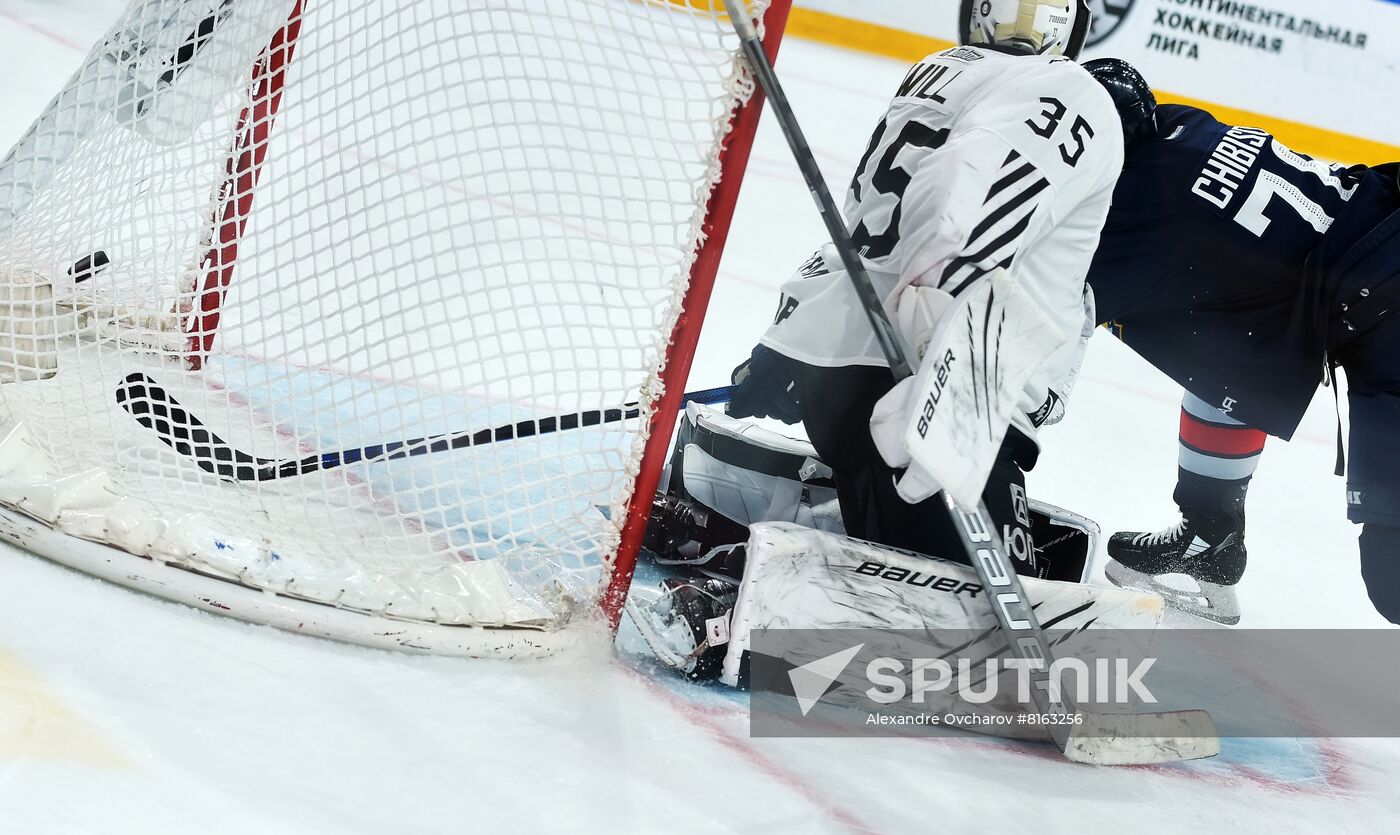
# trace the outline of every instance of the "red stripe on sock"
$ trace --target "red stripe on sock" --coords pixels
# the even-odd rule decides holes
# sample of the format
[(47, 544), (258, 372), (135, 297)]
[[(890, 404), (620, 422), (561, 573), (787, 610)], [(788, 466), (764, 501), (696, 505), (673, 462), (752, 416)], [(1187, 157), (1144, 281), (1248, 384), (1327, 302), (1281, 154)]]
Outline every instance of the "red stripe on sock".
[(1249, 427), (1230, 427), (1210, 424), (1196, 418), (1183, 410), (1180, 423), (1180, 437), (1183, 442), (1204, 453), (1226, 455), (1237, 457), (1261, 453), (1265, 445), (1266, 432)]

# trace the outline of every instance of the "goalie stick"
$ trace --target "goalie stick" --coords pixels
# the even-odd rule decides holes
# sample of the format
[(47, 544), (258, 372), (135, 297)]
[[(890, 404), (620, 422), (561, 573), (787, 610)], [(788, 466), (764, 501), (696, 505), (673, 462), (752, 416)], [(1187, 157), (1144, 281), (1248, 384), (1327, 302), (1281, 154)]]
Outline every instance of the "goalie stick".
[[(211, 431), (151, 377), (139, 372), (128, 375), (117, 388), (116, 399), (120, 406), (172, 448), (211, 474), (234, 481), (268, 481), (305, 475), (357, 463), (396, 460), (638, 418), (641, 409), (634, 403), (619, 408), (590, 410), (528, 420), (475, 431), (466, 430), (309, 455), (295, 459), (277, 460), (257, 457), (236, 448)], [(721, 387), (684, 394), (684, 403), (714, 404), (728, 401), (731, 387)]]
[[(1069, 699), (1049, 700), (1049, 667), (1055, 655), (997, 535), (984, 501), (970, 511), (962, 510), (944, 490), (944, 502), (957, 521), (960, 541), (983, 587), (989, 590), (993, 612), (1013, 651), (1032, 665), (1031, 691), (1039, 711), (1072, 720), (1073, 724), (1049, 724), (1050, 735), (1061, 752), (1072, 761), (1099, 765), (1149, 764), (1210, 757), (1219, 753), (1219, 742), (1212, 719), (1203, 709), (1149, 714), (1094, 714), (1079, 710)], [(771, 103), (772, 108), (881, 346), (897, 383), (914, 373), (905, 351), (848, 233), (845, 222), (827, 187), (774, 70), (763, 51), (755, 29), (739, 0), (724, 0), (750, 66)]]

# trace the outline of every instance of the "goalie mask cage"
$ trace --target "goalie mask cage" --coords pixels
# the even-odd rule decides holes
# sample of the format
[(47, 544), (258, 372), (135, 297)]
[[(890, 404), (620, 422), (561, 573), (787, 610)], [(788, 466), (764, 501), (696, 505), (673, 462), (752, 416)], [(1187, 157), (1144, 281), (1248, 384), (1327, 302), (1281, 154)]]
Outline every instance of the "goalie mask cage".
[[(225, 615), (361, 644), (458, 654), (531, 655), (562, 648), (621, 610), (762, 105), (718, 0), (135, 0), (0, 165), (0, 536), (82, 571)], [(482, 429), (640, 404), (628, 419), (458, 449), (263, 480), (235, 480), (210, 469), (217, 452), (128, 379), (147, 378), (239, 454), (278, 460), (399, 440)], [(791, 0), (754, 0), (772, 56)]]

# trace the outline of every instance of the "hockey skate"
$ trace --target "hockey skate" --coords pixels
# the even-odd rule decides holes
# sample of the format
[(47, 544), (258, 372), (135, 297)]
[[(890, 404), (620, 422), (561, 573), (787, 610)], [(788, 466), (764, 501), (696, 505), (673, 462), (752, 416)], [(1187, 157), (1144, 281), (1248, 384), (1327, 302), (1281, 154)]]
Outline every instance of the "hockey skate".
[[(1205, 619), (1228, 625), (1238, 624), (1241, 615), (1235, 588), (1245, 571), (1246, 555), (1242, 529), (1211, 528), (1184, 517), (1175, 526), (1158, 532), (1121, 532), (1113, 535), (1107, 545), (1111, 559), (1105, 570), (1106, 578), (1119, 587), (1156, 592), (1174, 608)], [(1196, 586), (1194, 590), (1179, 585), (1175, 577), (1183, 577)]]
[(660, 594), (645, 600), (635, 595), (626, 603), (626, 611), (645, 642), (659, 660), (695, 681), (711, 681), (719, 676), (729, 638), (729, 622), (738, 591), (738, 582), (720, 578), (690, 579), (677, 577), (661, 582)]

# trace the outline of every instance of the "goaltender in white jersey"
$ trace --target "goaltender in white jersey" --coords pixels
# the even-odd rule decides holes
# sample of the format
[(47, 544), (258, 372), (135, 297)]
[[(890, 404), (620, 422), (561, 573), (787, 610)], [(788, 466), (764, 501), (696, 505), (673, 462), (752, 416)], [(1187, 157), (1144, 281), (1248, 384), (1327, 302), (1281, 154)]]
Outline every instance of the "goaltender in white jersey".
[(1022, 572), (1037, 573), (1026, 523), (1023, 471), (1035, 463), (1034, 428), (1059, 418), (1094, 321), (1085, 279), (1122, 165), (1124, 149), (1120, 118), (1105, 91), (1075, 61), (1091, 16), (1083, 0), (963, 0), (963, 45), (928, 57), (911, 68), (869, 143), (848, 190), (845, 209), (852, 237), (891, 316), (920, 365), (919, 376), (895, 388), (870, 324), (832, 245), (816, 253), (784, 287), (775, 320), (748, 362), (736, 369), (730, 415), (802, 420), (817, 451), (834, 472), (846, 530), (860, 539), (949, 557), (959, 551), (946, 509), (926, 500), (943, 488), (964, 504), (984, 498)]
[[(1029, 414), (1064, 400), (1072, 386), (1082, 325), (1093, 323), (1084, 281), (1122, 164), (1121, 128), (1111, 102), (1076, 63), (1063, 57), (1010, 55), (983, 48), (960, 46), (928, 57), (910, 69), (864, 155), (846, 196), (845, 210), (854, 241), (892, 315), (901, 292), (909, 284), (940, 289), (956, 296), (997, 267), (1004, 267), (1066, 335), (1066, 350), (1044, 365), (1026, 392), (1022, 410)], [(784, 286), (776, 320), (760, 341), (787, 356), (815, 366), (887, 365), (834, 247), (827, 245)]]
[[(1090, 20), (1085, 0), (962, 0), (962, 45), (926, 58), (908, 72), (860, 161), (846, 199), (847, 220), (857, 247), (919, 370), (897, 386), (834, 247), (823, 248), (785, 285), (774, 323), (736, 374), (728, 417), (691, 413), (678, 441), (667, 491), (654, 506), (648, 549), (709, 575), (701, 582), (676, 577), (663, 583), (668, 603), (636, 618), (655, 647), (683, 620), (693, 641), (663, 655), (699, 678), (714, 676), (723, 660), (726, 682), (740, 681), (748, 632), (755, 626), (977, 626), (991, 619), (977, 586), (930, 578), (949, 564), (877, 549), (881, 545), (966, 563), (952, 515), (933, 494), (944, 488), (959, 502), (984, 500), (1018, 573), (1078, 583), (1095, 536), (1092, 523), (1082, 523), (1076, 553), (1057, 552), (1067, 515), (1029, 502), (1023, 480), (1038, 454), (1033, 428), (1053, 419), (1070, 390), (1093, 318), (1085, 281), (1124, 158), (1120, 118), (1107, 92), (1074, 62)], [(768, 437), (738, 419), (752, 415), (804, 423), (811, 447)], [(1101, 592), (1071, 585), (1066, 612), (1102, 619)], [(1034, 547), (1034, 518), (1058, 517), (1056, 540)], [(750, 523), (795, 523), (807, 527), (778, 529)], [(976, 466), (949, 469), (944, 463), (974, 459)], [(833, 492), (839, 505), (839, 521), (828, 512)]]

